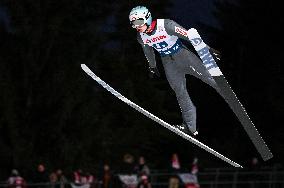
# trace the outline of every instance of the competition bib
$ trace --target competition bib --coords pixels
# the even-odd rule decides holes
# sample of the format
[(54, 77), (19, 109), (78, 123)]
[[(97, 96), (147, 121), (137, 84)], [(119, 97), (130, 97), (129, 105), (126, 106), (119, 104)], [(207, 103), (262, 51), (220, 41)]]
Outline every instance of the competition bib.
[(144, 33), (140, 33), (140, 35), (144, 44), (148, 45), (154, 48), (159, 52), (161, 56), (170, 55), (176, 53), (181, 47), (181, 43), (177, 36), (173, 36), (168, 34), (165, 29), (164, 26), (164, 19), (158, 19), (156, 28), (157, 26), (156, 32), (152, 35), (148, 35)]

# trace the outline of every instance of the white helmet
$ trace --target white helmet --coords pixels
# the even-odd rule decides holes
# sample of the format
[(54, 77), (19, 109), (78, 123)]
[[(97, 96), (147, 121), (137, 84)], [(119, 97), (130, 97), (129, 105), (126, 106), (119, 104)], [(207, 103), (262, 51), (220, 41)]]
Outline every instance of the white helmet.
[(133, 8), (130, 13), (129, 16), (130, 24), (131, 24), (133, 28), (146, 24), (148, 26), (150, 26), (152, 22), (152, 18), (151, 14), (147, 8), (143, 6), (136, 6), (138, 7)]

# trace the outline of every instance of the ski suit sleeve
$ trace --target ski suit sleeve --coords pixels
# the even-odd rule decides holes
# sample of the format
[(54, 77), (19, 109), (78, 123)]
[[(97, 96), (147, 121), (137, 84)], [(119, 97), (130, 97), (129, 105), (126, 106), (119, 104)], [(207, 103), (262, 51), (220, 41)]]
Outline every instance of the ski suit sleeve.
[(156, 68), (156, 62), (155, 55), (154, 51), (152, 47), (143, 43), (142, 39), (139, 33), (137, 35), (137, 39), (140, 44), (141, 44), (144, 54), (145, 55), (147, 60), (149, 64), (149, 67), (152, 68)]
[[(184, 28), (174, 21), (169, 19), (165, 19), (164, 21), (165, 29), (169, 35), (174, 35), (181, 39), (189, 41), (187, 29)], [(219, 61), (221, 57), (221, 53), (218, 50), (214, 49), (207, 45), (210, 51), (214, 56), (216, 58), (217, 58)]]
[(164, 21), (164, 25), (166, 32), (170, 35), (172, 35), (177, 36), (177, 37), (182, 39), (185, 40), (189, 41), (189, 39), (187, 35), (187, 29), (184, 28), (174, 21), (169, 19), (165, 19)]

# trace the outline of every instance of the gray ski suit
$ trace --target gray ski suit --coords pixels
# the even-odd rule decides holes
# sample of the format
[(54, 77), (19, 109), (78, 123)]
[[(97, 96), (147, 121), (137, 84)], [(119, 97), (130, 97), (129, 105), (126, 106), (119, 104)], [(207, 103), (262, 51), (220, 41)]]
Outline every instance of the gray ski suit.
[(157, 50), (160, 54), (166, 77), (171, 87), (174, 91), (179, 105), (182, 113), (182, 117), (184, 122), (188, 125), (191, 131), (196, 131), (196, 108), (191, 99), (188, 93), (186, 86), (186, 80), (185, 75), (188, 74), (200, 79), (214, 88), (217, 92), (223, 96), (215, 81), (206, 69), (199, 57), (198, 57), (181, 43), (180, 39), (189, 40), (187, 36), (187, 30), (182, 27), (174, 21), (167, 19), (158, 19), (154, 30), (149, 34), (142, 33), (138, 33), (137, 38), (138, 41), (142, 46), (144, 53), (149, 63), (149, 68), (155, 68), (156, 64), (155, 55), (153, 49)]

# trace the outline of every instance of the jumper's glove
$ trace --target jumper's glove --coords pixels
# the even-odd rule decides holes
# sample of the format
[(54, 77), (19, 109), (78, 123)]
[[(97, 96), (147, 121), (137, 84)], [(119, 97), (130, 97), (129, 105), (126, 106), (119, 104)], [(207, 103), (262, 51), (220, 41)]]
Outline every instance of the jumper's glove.
[(160, 74), (158, 69), (156, 68), (158, 67), (153, 68), (149, 67), (149, 76), (151, 79), (155, 77), (153, 76), (156, 75), (158, 77), (160, 77)]
[(215, 61), (220, 61), (221, 57), (221, 55), (220, 51), (216, 50), (217, 49), (211, 48), (209, 46), (209, 52), (212, 54)]

